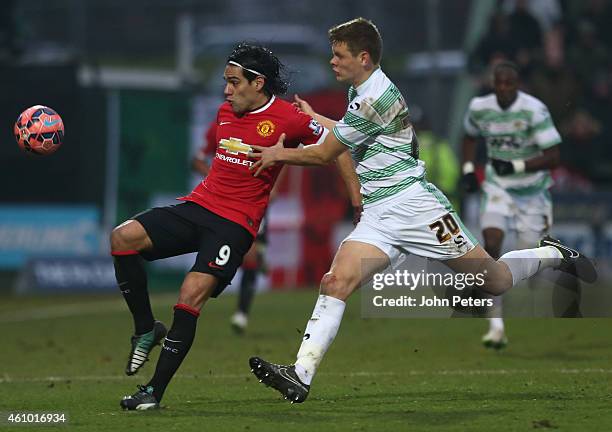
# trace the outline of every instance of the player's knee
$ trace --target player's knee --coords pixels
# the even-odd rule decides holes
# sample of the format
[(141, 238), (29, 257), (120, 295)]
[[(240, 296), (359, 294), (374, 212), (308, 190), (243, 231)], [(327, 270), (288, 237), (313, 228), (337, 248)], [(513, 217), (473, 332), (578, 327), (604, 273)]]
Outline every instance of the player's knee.
[(209, 274), (190, 272), (186, 277), (181, 287), (179, 297), (179, 303), (187, 305), (195, 309), (199, 310), (210, 296), (213, 292), (218, 282), (216, 277)]
[(487, 273), (483, 272), (484, 285), (480, 289), (491, 295), (497, 296), (502, 294), (511, 288), (513, 284), (512, 275), (503, 263), (497, 262), (497, 265), (493, 268), (487, 269)]
[(142, 250), (144, 247), (144, 241), (146, 238), (146, 234), (143, 229), (137, 229), (139, 228), (130, 223), (124, 223), (114, 228), (110, 235), (111, 252), (119, 252), (129, 250)]
[(322, 278), (320, 286), (320, 293), (324, 295), (328, 295), (344, 301), (348, 298), (354, 289), (354, 282), (350, 276), (328, 271)]
[(505, 291), (505, 287), (497, 282), (498, 281), (487, 280), (483, 286), (480, 289), (488, 294), (495, 296), (501, 295)]
[(126, 248), (122, 247), (127, 243), (125, 237), (121, 227), (115, 227), (112, 231), (110, 235), (110, 243), (112, 252), (116, 252), (120, 251)]

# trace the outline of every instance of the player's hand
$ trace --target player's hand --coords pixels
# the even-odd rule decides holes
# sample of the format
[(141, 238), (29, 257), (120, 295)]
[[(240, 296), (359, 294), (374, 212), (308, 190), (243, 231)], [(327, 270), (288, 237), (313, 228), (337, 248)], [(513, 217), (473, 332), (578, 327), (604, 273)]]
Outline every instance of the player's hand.
[(294, 97), (294, 101), (293, 105), (300, 110), (305, 113), (311, 116), (312, 117), (314, 117), (316, 113), (314, 111), (309, 103), (299, 97), (299, 95), (295, 94)]
[(249, 157), (259, 159), (248, 169), (252, 171), (255, 170), (254, 176), (256, 177), (264, 170), (276, 164), (278, 152), (284, 148), (284, 140), (287, 134), (283, 133), (280, 136), (277, 142), (274, 146), (268, 147), (259, 146), (255, 145), (251, 145), (251, 152), (249, 153)]
[(491, 159), (490, 162), (497, 175), (501, 176), (505, 176), (513, 174), (516, 172), (514, 166), (512, 162), (498, 159)]
[(478, 191), (479, 189), (479, 185), (478, 180), (475, 173), (473, 172), (469, 172), (471, 173), (464, 174), (461, 180), (461, 184), (464, 191), (468, 193), (472, 193)]
[(361, 216), (363, 212), (363, 207), (360, 203), (359, 205), (353, 205), (353, 225), (356, 226), (359, 222), (361, 218)]

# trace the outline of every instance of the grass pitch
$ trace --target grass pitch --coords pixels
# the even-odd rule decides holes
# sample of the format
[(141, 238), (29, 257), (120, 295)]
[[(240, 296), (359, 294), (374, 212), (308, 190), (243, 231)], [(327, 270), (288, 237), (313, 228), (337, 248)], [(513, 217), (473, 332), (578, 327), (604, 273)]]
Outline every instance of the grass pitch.
[[(292, 406), (274, 392), (258, 383), (249, 371), (247, 359), (254, 354), (278, 363), (291, 363), (298, 348), (302, 330), (316, 300), (316, 292), (267, 293), (256, 298), (249, 330), (245, 336), (234, 336), (228, 323), (236, 298), (230, 295), (208, 302), (199, 320), (196, 341), (162, 401), (163, 409), (152, 412), (122, 412), (119, 407), (121, 396), (135, 392), (137, 383), (145, 383), (152, 374), (160, 348), (154, 349), (152, 358), (134, 378), (123, 375), (132, 326), (128, 311), (119, 295), (106, 297), (2, 298), (0, 302), (0, 328), (3, 336), (0, 352), (0, 412), (66, 412), (70, 421), (63, 428), (86, 431), (188, 430), (209, 431), (400, 431), (520, 431), (536, 429), (608, 431), (612, 424), (612, 352), (611, 319), (515, 319), (506, 321), (510, 345), (502, 353), (485, 350), (479, 343), (487, 323), (474, 319), (361, 319), (359, 298), (351, 300), (338, 336), (322, 364), (306, 403)], [(152, 298), (156, 317), (170, 325), (175, 295), (157, 295)], [(56, 429), (52, 426), (20, 425), (17, 430)], [(13, 429), (2, 419), (0, 429)]]

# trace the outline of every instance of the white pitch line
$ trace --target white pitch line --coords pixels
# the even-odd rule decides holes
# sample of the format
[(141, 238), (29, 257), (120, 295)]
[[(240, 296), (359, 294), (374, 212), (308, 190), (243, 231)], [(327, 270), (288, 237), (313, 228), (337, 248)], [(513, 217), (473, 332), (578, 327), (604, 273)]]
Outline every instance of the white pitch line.
[(119, 300), (115, 301), (106, 301), (68, 304), (56, 306), (50, 306), (13, 311), (0, 314), (0, 323), (16, 323), (41, 320), (98, 314), (118, 311), (127, 310), (127, 306)]
[[(343, 373), (341, 372), (336, 372), (320, 373), (324, 376), (347, 377), (411, 376), (445, 376), (452, 375), (459, 376), (482, 375), (512, 375), (545, 374), (577, 375), (584, 374), (612, 374), (612, 369), (594, 368), (587, 368), (585, 369), (564, 369), (542, 370), (514, 369), (470, 370), (453, 370), (425, 371), (413, 370), (402, 372), (376, 372), (360, 371)], [(111, 375), (69, 376), (55, 376), (24, 378), (13, 378), (5, 374), (0, 380), (0, 384), (17, 383), (52, 382), (81, 381), (85, 382), (92, 381), (136, 381), (132, 378), (128, 378), (123, 375)], [(252, 376), (248, 373), (238, 374), (204, 374), (199, 375), (179, 374), (174, 377), (180, 379), (242, 379)]]
[[(32, 321), (98, 314), (102, 314), (110, 312), (128, 312), (128, 308), (120, 296), (115, 299), (109, 300), (93, 300), (85, 302), (79, 302), (64, 304), (12, 310), (9, 312), (0, 313), (0, 323), (18, 323)], [(163, 301), (168, 297), (168, 304), (176, 296), (164, 295), (166, 296), (156, 298), (156, 300)]]

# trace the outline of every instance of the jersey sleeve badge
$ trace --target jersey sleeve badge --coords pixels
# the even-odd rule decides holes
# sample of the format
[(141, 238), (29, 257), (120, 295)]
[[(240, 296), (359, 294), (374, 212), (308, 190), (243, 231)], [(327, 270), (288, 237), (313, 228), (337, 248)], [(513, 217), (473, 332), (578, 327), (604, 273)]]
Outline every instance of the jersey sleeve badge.
[(323, 131), (323, 126), (314, 119), (311, 119), (308, 126), (313, 132), (313, 135), (318, 136), (320, 136)]

